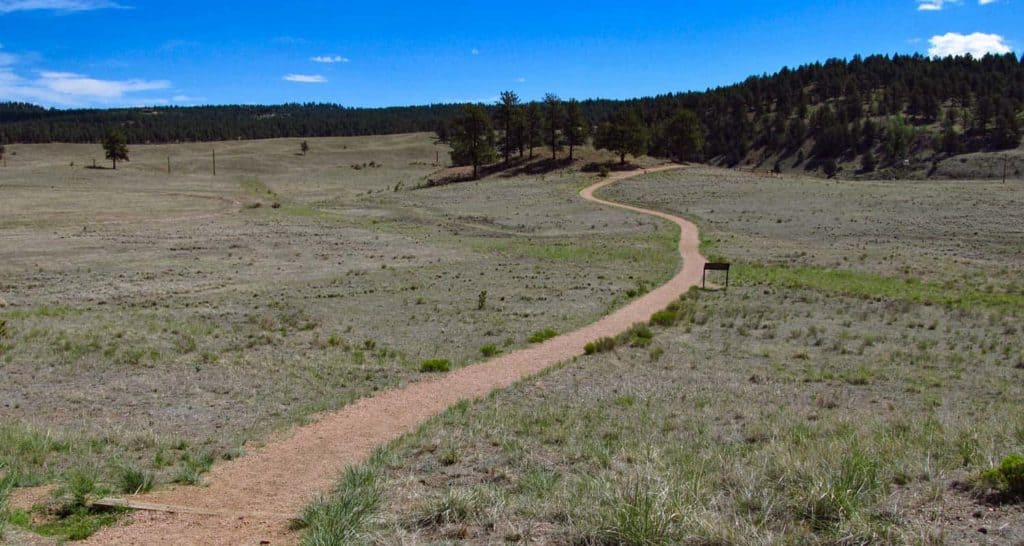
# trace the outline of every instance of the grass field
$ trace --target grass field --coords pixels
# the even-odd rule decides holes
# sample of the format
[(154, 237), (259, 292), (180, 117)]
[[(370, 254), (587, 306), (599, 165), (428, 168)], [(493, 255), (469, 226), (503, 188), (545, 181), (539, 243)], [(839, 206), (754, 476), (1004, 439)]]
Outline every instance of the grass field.
[(308, 544), (331, 544), (333, 540), (376, 543), (737, 544), (813, 543), (1016, 544), (1024, 540), (1024, 510), (1013, 493), (1001, 493), (981, 475), (1024, 447), (1024, 330), (1021, 326), (1024, 231), (1021, 182), (837, 182), (800, 178), (767, 179), (724, 170), (695, 167), (625, 181), (602, 192), (604, 197), (686, 215), (701, 224), (707, 253), (736, 263), (729, 291), (691, 291), (652, 336), (580, 359), (479, 402), (460, 404), (346, 473), (336, 491), (302, 513)]
[[(88, 168), (101, 153), (98, 145), (8, 145), (8, 166), (0, 171), (0, 365), (0, 470), (14, 486), (66, 485), (84, 475), (91, 479), (90, 495), (173, 482), (198, 483), (213, 460), (239, 456), (268, 433), (380, 390), (420, 379), (424, 360), (446, 359), (456, 368), (527, 344), (537, 332), (567, 330), (592, 321), (670, 276), (676, 268), (674, 231), (659, 223), (583, 202), (574, 193), (592, 176), (566, 170), (425, 188), (447, 150), (423, 134), (387, 137), (311, 139), (309, 155), (299, 156), (299, 139), (216, 143), (217, 176), (212, 175), (211, 145), (132, 146), (131, 160), (114, 170)], [(52, 534), (71, 536), (63, 527)]]

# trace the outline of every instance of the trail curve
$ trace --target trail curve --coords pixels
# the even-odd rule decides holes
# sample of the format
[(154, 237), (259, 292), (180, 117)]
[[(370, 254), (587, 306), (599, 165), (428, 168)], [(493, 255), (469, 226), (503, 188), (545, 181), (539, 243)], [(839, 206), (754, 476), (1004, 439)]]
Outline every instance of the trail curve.
[(84, 544), (107, 545), (222, 545), (293, 544), (301, 537), (288, 529), (288, 518), (296, 516), (311, 499), (330, 490), (345, 467), (363, 461), (373, 449), (417, 428), (420, 424), (461, 400), (477, 399), (556, 364), (583, 354), (584, 344), (602, 337), (616, 335), (638, 322), (642, 322), (700, 282), (704, 259), (699, 252), (699, 234), (696, 226), (684, 219), (673, 215), (600, 199), (593, 194), (607, 185), (641, 174), (678, 168), (672, 165), (614, 174), (580, 191), (583, 200), (661, 218), (680, 226), (679, 252), (683, 266), (669, 281), (596, 322), (542, 343), (434, 378), (424, 380), (357, 401), (334, 412), (324, 413), (311, 425), (296, 427), (244, 457), (215, 465), (205, 477), (205, 487), (175, 487), (123, 500), (125, 505), (140, 509), (124, 525), (103, 529)]

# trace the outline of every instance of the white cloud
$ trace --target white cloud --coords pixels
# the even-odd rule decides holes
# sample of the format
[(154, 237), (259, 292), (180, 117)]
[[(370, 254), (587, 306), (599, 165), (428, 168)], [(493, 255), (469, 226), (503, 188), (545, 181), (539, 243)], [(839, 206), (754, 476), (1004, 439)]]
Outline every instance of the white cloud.
[(310, 59), (311, 61), (319, 63), (331, 64), (338, 63), (348, 63), (351, 61), (346, 57), (336, 55), (332, 56), (328, 55), (329, 56), (315, 56)]
[(480, 52), (477, 48), (473, 48), (471, 51), (471, 55), (476, 56), (477, 56), (481, 53)]
[(938, 11), (942, 10), (947, 0), (918, 0), (918, 11)]
[(526, 82), (526, 78), (524, 77), (519, 77), (514, 80), (518, 83), (524, 83)]
[(976, 58), (981, 57), (988, 53), (999, 54), (1011, 53), (1012, 49), (1006, 42), (1004, 37), (996, 34), (989, 34), (977, 32), (967, 35), (951, 32), (946, 34), (934, 36), (929, 40), (931, 46), (928, 51), (929, 55), (934, 57), (963, 56), (969, 54)]
[[(917, 0), (919, 11), (940, 11), (948, 4), (956, 4), (961, 2), (961, 0)], [(978, 0), (977, 3), (982, 6), (989, 5), (994, 3), (998, 0)]]
[(327, 79), (321, 75), (286, 74), (283, 78), (286, 81), (300, 83), (326, 83)]
[(129, 96), (136, 93), (166, 89), (171, 85), (169, 81), (136, 79), (126, 80), (104, 80), (67, 72), (41, 71), (36, 78), (27, 78), (17, 75), (9, 67), (0, 68), (0, 96), (15, 100), (63, 106), (115, 105), (128, 103), (154, 101), (160, 100)]
[(65, 12), (76, 12), (103, 9), (123, 9), (123, 6), (108, 0), (0, 0), (0, 15), (14, 12), (42, 10)]

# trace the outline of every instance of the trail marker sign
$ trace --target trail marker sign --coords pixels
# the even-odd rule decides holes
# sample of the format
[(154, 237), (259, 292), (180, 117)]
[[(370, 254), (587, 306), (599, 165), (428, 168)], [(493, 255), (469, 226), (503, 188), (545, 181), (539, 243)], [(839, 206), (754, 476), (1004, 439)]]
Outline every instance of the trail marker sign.
[(726, 280), (725, 287), (728, 289), (730, 264), (728, 263), (723, 263), (709, 262), (704, 264), (702, 278), (702, 288), (706, 288), (706, 279), (707, 271), (725, 271), (726, 275)]

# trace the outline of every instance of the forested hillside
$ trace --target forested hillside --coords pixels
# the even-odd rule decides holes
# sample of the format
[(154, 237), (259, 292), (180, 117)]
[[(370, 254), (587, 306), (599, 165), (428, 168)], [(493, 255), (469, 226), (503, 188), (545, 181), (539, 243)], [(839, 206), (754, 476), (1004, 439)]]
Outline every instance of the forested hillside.
[[(1024, 110), (1024, 61), (1011, 54), (975, 59), (968, 57), (937, 59), (921, 56), (873, 56), (805, 65), (795, 69), (784, 68), (776, 74), (751, 77), (741, 83), (706, 91), (663, 95), (623, 101), (596, 99), (581, 101), (582, 114), (593, 127), (609, 119), (624, 108), (638, 111), (652, 133), (683, 108), (697, 113), (704, 132), (703, 159), (732, 166), (742, 161), (802, 164), (829, 169), (829, 162), (859, 161), (870, 169), (877, 163), (911, 160), (926, 151), (934, 156), (1015, 148), (1020, 144)], [(325, 104), (288, 104), (277, 106), (230, 106), (170, 107), (100, 110), (58, 110), (17, 103), (0, 104), (0, 138), (9, 142), (98, 142), (109, 127), (120, 126), (131, 143), (382, 134), (422, 131), (445, 131), (460, 111), (460, 104), (371, 109)], [(651, 153), (660, 151), (655, 141)]]

